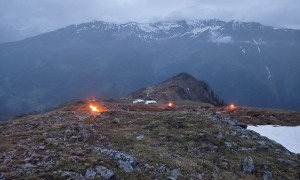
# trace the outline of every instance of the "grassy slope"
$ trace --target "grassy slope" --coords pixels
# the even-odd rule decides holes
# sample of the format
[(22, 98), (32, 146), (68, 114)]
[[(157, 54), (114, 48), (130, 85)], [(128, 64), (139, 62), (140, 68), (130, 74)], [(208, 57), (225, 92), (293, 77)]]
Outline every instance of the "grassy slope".
[[(87, 105), (79, 103), (75, 105), (68, 105), (43, 114), (26, 116), (0, 125), (0, 173), (9, 179), (21, 178), (62, 178), (62, 172), (75, 172), (78, 176), (85, 175), (87, 169), (102, 165), (115, 172), (114, 179), (151, 179), (156, 178), (161, 179), (170, 176), (171, 170), (176, 169), (180, 171), (182, 177), (189, 178), (192, 174), (199, 173), (205, 179), (215, 178), (220, 179), (257, 179), (263, 176), (263, 165), (267, 165), (269, 170), (276, 179), (299, 179), (299, 156), (289, 152), (281, 146), (255, 133), (236, 126), (231, 126), (222, 122), (212, 120), (211, 116), (212, 110), (202, 109), (200, 104), (181, 104), (177, 106), (175, 111), (169, 111), (163, 110), (163, 105), (153, 105), (149, 106), (107, 102), (106, 106), (113, 111), (93, 116), (87, 109)], [(136, 158), (139, 163), (140, 171), (136, 170), (130, 173), (126, 173), (118, 165), (118, 160), (97, 151), (99, 147), (123, 152)], [(243, 160), (248, 156), (252, 157), (255, 167), (255, 171), (251, 173), (243, 173), (242, 168)], [(167, 165), (168, 171), (164, 173), (158, 173), (157, 169), (162, 165)], [(287, 159), (289, 163), (279, 163), (277, 158)], [(144, 135), (144, 140), (135, 140), (138, 135)], [(28, 165), (33, 166), (28, 169)]]

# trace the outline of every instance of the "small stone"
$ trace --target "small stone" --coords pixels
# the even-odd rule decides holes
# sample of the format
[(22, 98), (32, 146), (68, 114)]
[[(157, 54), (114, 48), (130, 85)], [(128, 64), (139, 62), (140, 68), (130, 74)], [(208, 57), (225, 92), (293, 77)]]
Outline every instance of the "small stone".
[(236, 124), (235, 125), (245, 129), (247, 129), (247, 125), (244, 123), (240, 122), (236, 122)]
[(144, 164), (145, 169), (150, 169), (152, 167), (150, 165), (146, 163), (145, 166)]
[(267, 142), (265, 141), (257, 141), (257, 142), (260, 146), (265, 147), (267, 146)]
[(223, 133), (219, 132), (217, 136), (218, 140), (219, 139), (225, 138), (224, 137)]
[(191, 180), (202, 180), (203, 179), (201, 174), (197, 173), (193, 174), (191, 174), (190, 179)]
[(133, 168), (130, 162), (128, 161), (119, 160), (118, 163), (119, 167), (123, 169), (125, 172), (129, 173), (133, 171)]
[(225, 142), (225, 145), (229, 148), (233, 147), (232, 146), (232, 143), (230, 142)]
[(180, 177), (180, 173), (178, 169), (173, 169), (171, 172), (171, 176), (175, 178), (176, 180), (179, 175)]
[(5, 178), (3, 174), (1, 172), (0, 174), (0, 180), (5, 180)]
[[(67, 179), (83, 179), (83, 176), (78, 173), (74, 172), (65, 171), (61, 172), (58, 173), (61, 173), (61, 176)], [(56, 174), (55, 170), (53, 173)]]
[(71, 172), (69, 172), (65, 171), (61, 173), (61, 176), (64, 177), (71, 177)]
[(281, 163), (284, 164), (288, 164), (289, 165), (295, 163), (292, 161), (287, 159), (281, 158), (277, 158), (276, 160)]
[(120, 123), (120, 119), (116, 118), (114, 118), (112, 122), (116, 124), (119, 124)]
[(239, 151), (254, 151), (258, 149), (254, 147), (251, 148), (245, 147), (241, 147), (240, 146)]
[(107, 168), (103, 166), (98, 166), (95, 168), (98, 174), (102, 177), (106, 179), (110, 179), (113, 175), (114, 177), (114, 172), (111, 170), (110, 170)]
[(124, 171), (129, 172), (134, 171), (132, 170), (140, 171), (141, 169), (139, 165), (141, 165), (140, 164), (136, 158), (130, 155), (120, 151), (111, 150), (109, 149), (101, 148), (97, 147), (99, 148), (95, 148), (95, 151), (106, 155), (111, 158), (118, 160), (118, 164), (120, 168), (124, 169)]
[(168, 171), (167, 167), (165, 166), (167, 165), (161, 165), (157, 170), (158, 173), (164, 173)]
[(255, 169), (252, 158), (249, 156), (248, 156), (244, 159), (243, 164), (243, 172), (246, 173), (252, 173), (254, 170)]
[(91, 168), (87, 169), (85, 176), (85, 177), (89, 179), (90, 178), (94, 178), (96, 176), (96, 172)]
[(144, 140), (144, 136), (142, 135), (138, 136), (137, 135), (136, 140), (140, 141), (143, 140)]
[(40, 151), (41, 150), (44, 150), (45, 148), (45, 146), (39, 146)]
[(168, 180), (175, 180), (177, 179), (172, 176), (168, 176), (167, 179)]
[(23, 165), (23, 169), (26, 173), (32, 170), (33, 167), (36, 167), (34, 165), (30, 163), (27, 163)]
[(272, 172), (269, 171), (269, 169), (268, 165), (264, 165), (262, 166), (263, 176), (263, 180), (272, 180)]

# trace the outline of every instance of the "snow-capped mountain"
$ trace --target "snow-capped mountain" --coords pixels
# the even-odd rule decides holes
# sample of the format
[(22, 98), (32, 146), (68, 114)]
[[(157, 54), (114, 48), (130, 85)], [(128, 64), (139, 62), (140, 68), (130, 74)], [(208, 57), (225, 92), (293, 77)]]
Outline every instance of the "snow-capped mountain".
[[(114, 35), (118, 35), (121, 33), (127, 33), (138, 37), (146, 41), (167, 39), (178, 38), (182, 37), (185, 38), (196, 38), (207, 33), (211, 33), (212, 41), (228, 42), (231, 36), (225, 36), (231, 32), (244, 30), (248, 30), (253, 28), (263, 30), (278, 31), (278, 29), (269, 26), (265, 26), (258, 23), (249, 23), (245, 22), (233, 21), (227, 22), (213, 19), (215, 20), (205, 20), (183, 21), (166, 22), (148, 23), (144, 23), (130, 22), (122, 24), (112, 23), (100, 21), (94, 21), (77, 25), (71, 25), (64, 28), (72, 28), (77, 34), (90, 32), (97, 33), (102, 33), (109, 32)], [(293, 32), (295, 30), (285, 29), (279, 29), (285, 31)]]
[(228, 102), (235, 102), (242, 105), (292, 109), (300, 110), (300, 71), (300, 30), (278, 29), (257, 23), (232, 21), (228, 22), (217, 20), (196, 20), (194, 21), (182, 21), (147, 23), (130, 22), (126, 23), (112, 23), (100, 21), (94, 21), (76, 25), (72, 25), (18, 42), (0, 45), (0, 87), (1, 112), (11, 114), (47, 108), (76, 97), (101, 96), (122, 96), (135, 89), (153, 84), (173, 75), (184, 71), (208, 82), (216, 92)]
[(73, 25), (77, 28), (76, 31), (77, 34), (91, 31), (94, 32), (111, 32), (116, 34), (123, 33), (129, 33), (147, 41), (148, 40), (154, 40), (169, 39), (179, 37), (195, 37), (200, 36), (203, 32), (207, 31), (218, 30), (222, 31), (221, 27), (227, 23), (217, 20), (210, 20), (208, 21), (187, 21), (169, 22), (147, 23), (141, 23), (131, 22), (123, 24), (119, 24), (103, 22), (99, 21), (91, 21), (93, 22), (77, 25)]

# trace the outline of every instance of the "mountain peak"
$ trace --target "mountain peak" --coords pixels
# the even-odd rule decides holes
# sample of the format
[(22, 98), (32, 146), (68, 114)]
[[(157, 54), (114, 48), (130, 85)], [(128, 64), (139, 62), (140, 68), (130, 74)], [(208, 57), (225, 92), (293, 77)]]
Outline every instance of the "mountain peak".
[(198, 80), (191, 75), (185, 72), (182, 72), (174, 76), (168, 80), (166, 81), (179, 80), (196, 80), (196, 81)]
[(130, 99), (150, 99), (155, 100), (159, 102), (170, 101), (179, 101), (186, 100), (207, 103), (218, 106), (220, 105), (224, 105), (224, 103), (214, 92), (206, 82), (198, 80), (194, 77), (187, 73), (183, 72), (159, 84), (139, 90), (128, 95), (127, 98)]

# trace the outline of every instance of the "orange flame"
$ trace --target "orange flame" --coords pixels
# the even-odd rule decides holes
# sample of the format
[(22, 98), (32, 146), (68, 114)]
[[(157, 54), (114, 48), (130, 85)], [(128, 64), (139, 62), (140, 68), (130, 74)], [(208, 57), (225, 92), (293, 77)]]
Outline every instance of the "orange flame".
[(93, 103), (94, 104), (89, 104), (89, 107), (92, 113), (96, 112), (101, 113), (109, 110), (106, 109), (106, 108), (97, 104)]
[(89, 106), (92, 111), (95, 112), (100, 112), (98, 108), (92, 105)]
[(230, 104), (229, 109), (233, 110), (237, 108), (234, 104)]
[(173, 107), (173, 105), (170, 101), (168, 104), (168, 107)]

